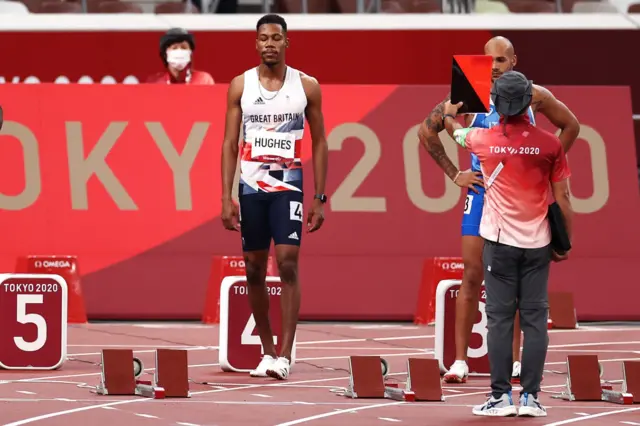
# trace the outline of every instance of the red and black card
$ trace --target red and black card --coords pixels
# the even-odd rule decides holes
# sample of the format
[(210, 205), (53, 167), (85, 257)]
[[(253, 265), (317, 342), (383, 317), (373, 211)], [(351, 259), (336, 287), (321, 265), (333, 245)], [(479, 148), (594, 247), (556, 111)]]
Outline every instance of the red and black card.
[(491, 80), (492, 76), (492, 57), (488, 55), (453, 55), (451, 90), (451, 102), (454, 104), (462, 101), (463, 105), (459, 111), (459, 113), (467, 114), (472, 113), (488, 113), (490, 109), (490, 93), (492, 84)]

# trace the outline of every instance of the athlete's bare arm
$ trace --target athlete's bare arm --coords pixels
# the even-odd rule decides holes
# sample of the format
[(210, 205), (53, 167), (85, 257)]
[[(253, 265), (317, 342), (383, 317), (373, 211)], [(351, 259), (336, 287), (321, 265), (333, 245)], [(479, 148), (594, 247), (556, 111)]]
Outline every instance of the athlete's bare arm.
[(444, 105), (450, 98), (449, 94), (443, 101), (436, 105), (424, 122), (422, 122), (418, 131), (418, 136), (421, 143), (430, 155), (444, 172), (451, 180), (455, 179), (459, 171), (446, 154), (444, 147), (439, 137), (439, 133), (445, 128), (443, 121), (444, 109)]
[(559, 100), (547, 89), (538, 85), (534, 85), (532, 105), (533, 112), (541, 112), (553, 124), (561, 130), (559, 138), (564, 149), (565, 153), (569, 151), (579, 134), (580, 128), (580, 124), (575, 116), (566, 105)]
[[(464, 128), (457, 120), (452, 117), (457, 117), (459, 108), (462, 106), (462, 101), (454, 105), (448, 100), (444, 105), (444, 116), (445, 114), (444, 123), (445, 127), (448, 133), (455, 139), (453, 135), (456, 130)], [(469, 127), (471, 124), (473, 116), (468, 114), (465, 117), (465, 127)]]
[(568, 187), (568, 179), (564, 179), (563, 181), (557, 182), (552, 183), (552, 189), (554, 197), (563, 214), (568, 235), (571, 241), (572, 233), (573, 212), (572, 205), (570, 199), (570, 195)]
[[(301, 73), (301, 80), (307, 99), (307, 106), (305, 112), (306, 117), (309, 124), (312, 142), (312, 156), (315, 184), (315, 194), (324, 194), (325, 190), (328, 162), (328, 144), (326, 139), (323, 112), (322, 111), (322, 95), (320, 85), (316, 79)], [(320, 228), (324, 219), (322, 208), (322, 203), (318, 200), (314, 199), (307, 221), (310, 233)]]
[[(570, 199), (570, 196), (568, 186), (568, 179), (565, 179), (559, 182), (552, 182), (552, 189), (553, 195), (561, 211), (563, 216), (568, 237), (570, 242), (572, 240), (573, 218), (574, 213)], [(568, 259), (568, 253), (560, 255), (554, 251), (553, 256), (553, 261), (560, 261)]]
[(240, 127), (242, 118), (242, 112), (240, 102), (244, 86), (244, 76), (241, 75), (234, 78), (229, 85), (227, 97), (227, 107), (225, 123), (225, 131), (222, 146), (221, 164), (222, 176), (222, 220), (226, 229), (233, 230), (239, 230), (239, 225), (233, 221), (237, 219), (238, 213), (237, 209), (232, 201), (232, 189), (237, 162), (238, 154), (238, 147)]
[[(448, 157), (440, 139), (439, 134), (445, 127), (443, 119), (446, 104), (450, 102), (450, 94), (447, 97), (435, 107), (427, 118), (420, 126), (418, 132), (418, 136), (421, 143), (427, 151), (449, 178), (460, 187), (466, 187), (470, 189), (474, 192), (480, 193), (474, 185), (483, 186), (482, 173), (473, 171), (460, 172)], [(468, 115), (464, 117), (467, 126), (471, 124), (473, 116)], [(447, 131), (453, 139), (453, 127), (447, 126)], [(446, 120), (455, 122), (458, 127), (463, 127), (453, 119)]]

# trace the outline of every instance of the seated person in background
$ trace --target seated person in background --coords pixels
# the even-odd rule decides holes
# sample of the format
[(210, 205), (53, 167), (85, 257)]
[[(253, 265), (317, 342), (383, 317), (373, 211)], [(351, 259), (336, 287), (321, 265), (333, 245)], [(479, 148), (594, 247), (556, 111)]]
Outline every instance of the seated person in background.
[(213, 85), (214, 81), (211, 75), (207, 72), (194, 70), (192, 64), (192, 56), (195, 49), (195, 41), (193, 35), (181, 28), (174, 28), (167, 31), (160, 39), (160, 55), (166, 69), (166, 71), (152, 75), (148, 78), (147, 83), (164, 84), (196, 84)]

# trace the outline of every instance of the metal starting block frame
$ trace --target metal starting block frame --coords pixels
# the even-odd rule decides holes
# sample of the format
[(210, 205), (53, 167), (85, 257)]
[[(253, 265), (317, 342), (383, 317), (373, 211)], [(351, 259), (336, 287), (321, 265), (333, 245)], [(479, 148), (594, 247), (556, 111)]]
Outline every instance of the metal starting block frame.
[(612, 385), (600, 381), (604, 370), (599, 362), (597, 355), (569, 355), (567, 359), (567, 377), (566, 390), (558, 395), (552, 395), (552, 398), (561, 399), (569, 401), (602, 401), (627, 405), (640, 401), (640, 361), (623, 361), (623, 369), (622, 390), (614, 391)]
[(101, 377), (100, 382), (96, 387), (95, 392), (100, 395), (127, 395), (158, 399), (163, 399), (167, 397), (190, 397), (189, 388), (187, 350), (157, 349), (155, 356), (156, 366), (153, 380), (148, 381), (138, 379), (144, 370), (141, 360), (134, 358), (132, 349), (102, 349), (101, 354)]
[(407, 363), (407, 380), (403, 388), (399, 383), (391, 383), (385, 382), (385, 375), (388, 368), (387, 361), (378, 356), (349, 356), (349, 387), (343, 390), (342, 395), (352, 398), (366, 398), (389, 399), (408, 402), (423, 401), (445, 401), (442, 392), (441, 382), (438, 359), (408, 358)]

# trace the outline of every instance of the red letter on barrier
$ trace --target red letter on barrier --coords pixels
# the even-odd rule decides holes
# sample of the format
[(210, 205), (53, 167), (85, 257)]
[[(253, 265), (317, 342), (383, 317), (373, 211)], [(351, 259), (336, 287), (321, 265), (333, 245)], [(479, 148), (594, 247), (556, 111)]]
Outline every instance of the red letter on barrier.
[(57, 275), (33, 274), (0, 274), (0, 345), (0, 368), (7, 369), (53, 370), (59, 368), (66, 358), (67, 318), (67, 285), (64, 279)]
[[(219, 362), (222, 371), (248, 372), (256, 368), (260, 362), (263, 350), (255, 325), (248, 298), (246, 276), (231, 276), (223, 279), (220, 292)], [(280, 303), (282, 287), (279, 277), (267, 277), (266, 281), (270, 297), (270, 321), (277, 352), (281, 346), (282, 327)], [(295, 364), (295, 352), (296, 346), (294, 341), (291, 364)]]

